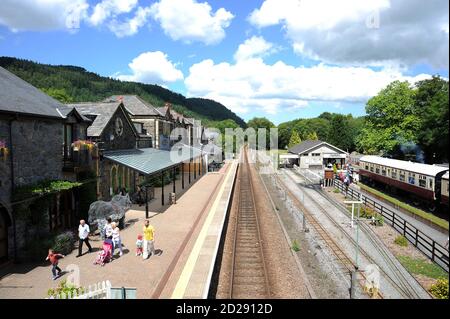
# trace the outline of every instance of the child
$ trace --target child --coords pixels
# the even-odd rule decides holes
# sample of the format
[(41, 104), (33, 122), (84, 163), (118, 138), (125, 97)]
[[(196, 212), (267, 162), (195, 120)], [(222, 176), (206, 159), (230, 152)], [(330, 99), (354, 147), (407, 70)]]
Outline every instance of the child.
[(138, 256), (142, 255), (143, 251), (143, 237), (142, 235), (138, 235), (136, 243), (137, 250), (136, 251), (136, 256)]
[[(52, 267), (53, 280), (56, 280), (59, 276), (61, 274), (61, 270), (58, 266), (58, 259), (60, 258), (64, 258), (65, 256), (61, 254), (56, 253), (51, 249), (49, 249), (47, 258), (46, 259), (46, 260), (50, 260)], [(58, 273), (55, 272), (58, 271)]]

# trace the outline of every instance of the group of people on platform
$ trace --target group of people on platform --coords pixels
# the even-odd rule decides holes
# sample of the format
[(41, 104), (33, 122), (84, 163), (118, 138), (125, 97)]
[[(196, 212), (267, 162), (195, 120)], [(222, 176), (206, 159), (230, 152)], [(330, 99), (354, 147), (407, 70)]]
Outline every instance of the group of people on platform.
[[(95, 259), (94, 264), (98, 264), (103, 266), (114, 259), (116, 249), (119, 249), (119, 257), (123, 255), (123, 248), (120, 230), (118, 224), (109, 217), (108, 216), (106, 226), (101, 230), (100, 235), (102, 239), (102, 243), (101, 248)], [(154, 239), (155, 229), (150, 223), (147, 218), (142, 229), (142, 233), (137, 236), (135, 256), (141, 256), (144, 260), (155, 254)], [(80, 220), (78, 231), (79, 242), (77, 258), (83, 255), (82, 253), (83, 245), (85, 243), (90, 254), (93, 250), (89, 241), (90, 229), (88, 224), (86, 224), (85, 220)], [(62, 272), (58, 265), (60, 259), (65, 257), (64, 255), (54, 251), (53, 249), (49, 249), (46, 260), (49, 260), (52, 266), (52, 277), (54, 281), (61, 276)]]

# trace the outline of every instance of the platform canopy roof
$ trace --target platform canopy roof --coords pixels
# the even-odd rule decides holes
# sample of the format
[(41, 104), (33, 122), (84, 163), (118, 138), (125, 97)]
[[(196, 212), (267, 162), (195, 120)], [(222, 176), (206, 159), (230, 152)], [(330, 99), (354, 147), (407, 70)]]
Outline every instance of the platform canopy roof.
[(133, 149), (125, 150), (107, 151), (103, 153), (103, 156), (108, 159), (119, 164), (126, 166), (145, 175), (149, 175), (157, 173), (170, 168), (179, 164), (201, 156), (202, 154), (201, 150), (186, 146), (182, 146), (178, 147), (174, 147), (171, 151), (162, 150), (153, 148)]

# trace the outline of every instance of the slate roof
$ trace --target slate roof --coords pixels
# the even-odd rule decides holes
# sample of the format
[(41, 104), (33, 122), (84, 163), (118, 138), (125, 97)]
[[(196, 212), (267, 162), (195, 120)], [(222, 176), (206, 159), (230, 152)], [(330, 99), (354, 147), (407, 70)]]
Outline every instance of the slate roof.
[(112, 102), (108, 103), (104, 102), (99, 102), (95, 103), (90, 102), (86, 103), (66, 104), (70, 107), (75, 107), (80, 113), (86, 116), (96, 116), (92, 124), (88, 127), (87, 132), (88, 136), (96, 137), (100, 136), (114, 114), (117, 110), (121, 104), (120, 102)]
[(186, 146), (181, 146), (180, 149), (176, 148), (170, 151), (163, 150), (152, 148), (133, 149), (125, 150), (107, 151), (103, 153), (104, 157), (125, 166), (129, 167), (146, 175), (153, 174), (187, 161), (191, 158), (195, 158), (201, 156), (201, 150)]
[(65, 117), (66, 117), (73, 111), (77, 113), (83, 121), (87, 122), (91, 122), (91, 119), (88, 118), (79, 112), (75, 107), (64, 106), (60, 108), (58, 108), (58, 111)]
[(121, 97), (124, 105), (127, 110), (131, 115), (138, 116), (164, 116), (164, 114), (161, 114), (154, 106), (135, 95), (125, 95), (121, 96), (117, 95), (112, 96), (107, 98), (102, 102), (120, 102), (120, 97)]
[(325, 143), (319, 140), (306, 140), (299, 144), (294, 146), (288, 150), (290, 153), (301, 154), (305, 152), (305, 151), (309, 149), (317, 146), (323, 143)]
[(290, 154), (291, 153), (298, 154), (302, 154), (323, 144), (334, 149), (339, 152), (341, 152), (346, 154), (348, 153), (338, 148), (337, 147), (323, 141), (317, 140), (306, 140), (301, 143), (297, 145), (294, 146), (288, 150)]
[(28, 115), (62, 119), (65, 117), (56, 110), (65, 106), (58, 101), (52, 98), (35, 87), (0, 66), (0, 112), (27, 114)]

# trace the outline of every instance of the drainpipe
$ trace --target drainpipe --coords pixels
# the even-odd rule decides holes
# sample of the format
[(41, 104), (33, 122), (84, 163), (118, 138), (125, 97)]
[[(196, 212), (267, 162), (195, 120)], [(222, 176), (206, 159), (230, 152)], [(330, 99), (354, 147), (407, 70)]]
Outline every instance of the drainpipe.
[[(10, 155), (10, 159), (11, 181), (11, 187), (10, 204), (11, 202), (12, 196), (15, 189), (14, 176), (14, 152), (12, 134), (12, 124), (14, 120), (15, 119), (11, 119), (9, 122), (9, 133)], [(18, 260), (17, 259), (17, 249), (16, 228), (16, 224), (15, 220), (14, 211), (11, 204), (11, 213), (13, 230), (13, 234), (14, 256), (14, 261)]]

